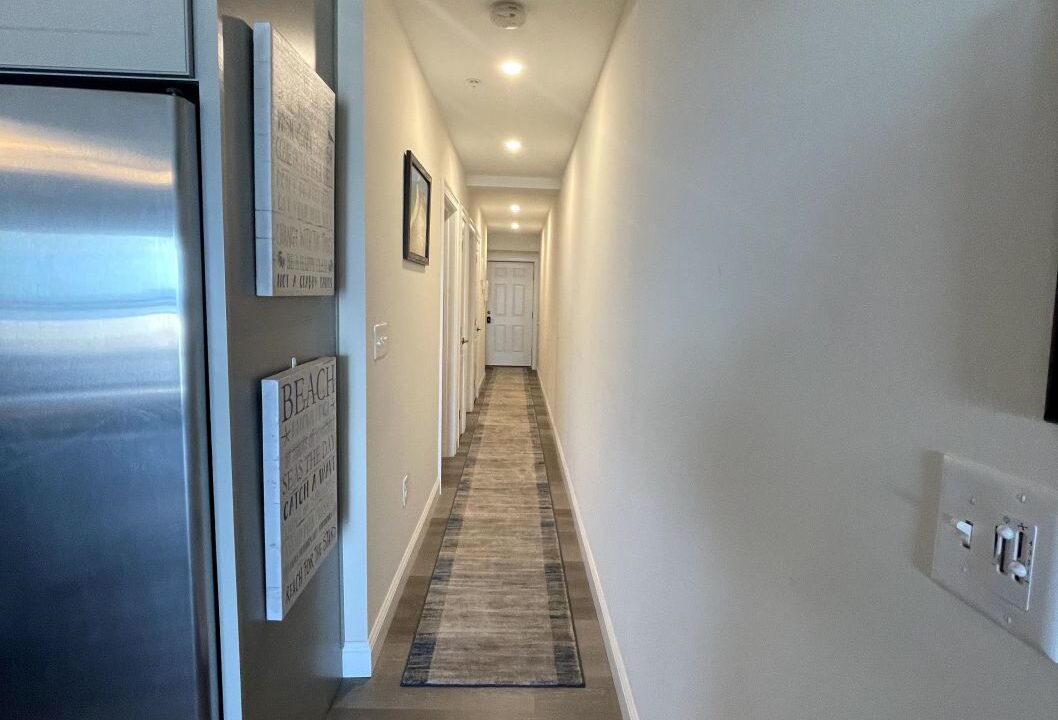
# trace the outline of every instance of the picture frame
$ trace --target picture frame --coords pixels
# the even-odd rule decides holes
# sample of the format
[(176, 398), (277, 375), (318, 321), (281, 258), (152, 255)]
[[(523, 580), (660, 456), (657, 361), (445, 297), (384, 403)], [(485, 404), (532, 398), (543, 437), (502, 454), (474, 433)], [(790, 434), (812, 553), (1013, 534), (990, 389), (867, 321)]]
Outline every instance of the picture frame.
[(269, 24), (254, 23), (253, 124), (256, 295), (263, 297), (330, 296), (335, 295), (335, 93), (291, 43)]
[(424, 265), (429, 265), (429, 245), (430, 247), (432, 178), (412, 152), (407, 150), (404, 156), (403, 230), (403, 256), (405, 260)]

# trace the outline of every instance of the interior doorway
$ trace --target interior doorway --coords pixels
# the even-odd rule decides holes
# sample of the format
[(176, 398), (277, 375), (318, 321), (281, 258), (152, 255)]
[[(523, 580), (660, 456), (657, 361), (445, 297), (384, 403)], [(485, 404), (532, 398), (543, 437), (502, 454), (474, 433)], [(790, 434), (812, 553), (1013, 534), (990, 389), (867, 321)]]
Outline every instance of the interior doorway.
[(489, 299), (487, 317), (486, 363), (490, 365), (532, 367), (535, 327), (534, 309), (535, 297), (535, 276), (533, 263), (520, 261), (490, 261), (488, 265)]
[(462, 214), (458, 204), (446, 191), (444, 199), (444, 255), (442, 289), (442, 343), (441, 382), (441, 444), (443, 457), (451, 457), (457, 452), (460, 429), (460, 405), (459, 392), (461, 308), (459, 289), (460, 285), (462, 248)]
[(450, 192), (446, 191), (444, 202), (444, 253), (442, 292), (442, 347), (440, 407), (442, 456), (451, 457), (457, 453), (459, 437), (466, 429), (467, 413), (472, 410), (476, 399), (475, 362), (478, 344), (477, 319), (479, 314), (478, 271), (480, 252), (480, 238), (465, 210)]
[(475, 370), (477, 354), (478, 336), (477, 320), (478, 308), (479, 257), (481, 245), (480, 236), (472, 224), (467, 220), (463, 262), (464, 290), (462, 294), (464, 305), (462, 314), (460, 391), (461, 397), (460, 424), (462, 433), (466, 427), (466, 413), (473, 410), (476, 399), (476, 389)]

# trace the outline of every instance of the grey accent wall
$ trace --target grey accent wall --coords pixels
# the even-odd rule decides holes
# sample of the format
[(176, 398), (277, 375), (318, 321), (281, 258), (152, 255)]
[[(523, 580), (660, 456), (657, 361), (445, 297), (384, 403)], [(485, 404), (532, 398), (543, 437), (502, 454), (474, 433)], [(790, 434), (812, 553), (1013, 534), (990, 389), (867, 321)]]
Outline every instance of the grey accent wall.
[[(260, 379), (288, 367), (293, 355), (301, 361), (336, 353), (335, 298), (262, 298), (255, 295), (254, 261), (251, 36), (248, 26), (236, 19), (223, 22), (223, 73), (208, 65), (200, 72), (204, 211), (215, 531), (217, 539), (218, 600), (224, 717), (254, 720), (315, 720), (326, 715), (340, 678), (340, 614), (339, 551), (333, 552), (282, 622), (265, 622), (262, 504)], [(305, 53), (305, 28), (311, 29), (313, 59), (324, 79), (333, 79), (332, 2), (305, 5), (239, 2), (232, 9), (248, 20), (271, 21)], [(222, 48), (211, 44), (208, 11), (201, 4), (196, 7), (200, 66)], [(228, 12), (228, 3), (221, 2), (220, 13)]]
[(269, 22), (289, 41), (294, 45), (305, 59), (314, 64), (317, 73), (334, 88), (335, 68), (335, 0), (218, 0), (220, 15), (240, 18), (251, 26), (255, 21)]

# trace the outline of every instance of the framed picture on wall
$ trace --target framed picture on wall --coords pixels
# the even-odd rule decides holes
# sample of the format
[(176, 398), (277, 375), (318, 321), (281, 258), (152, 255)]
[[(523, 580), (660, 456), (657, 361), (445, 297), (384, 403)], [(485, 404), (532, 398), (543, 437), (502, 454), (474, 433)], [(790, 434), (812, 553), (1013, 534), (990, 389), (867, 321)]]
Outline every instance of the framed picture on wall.
[(430, 221), (430, 209), (432, 180), (430, 175), (409, 149), (404, 155), (404, 178), (403, 255), (404, 259), (424, 265), (429, 265)]

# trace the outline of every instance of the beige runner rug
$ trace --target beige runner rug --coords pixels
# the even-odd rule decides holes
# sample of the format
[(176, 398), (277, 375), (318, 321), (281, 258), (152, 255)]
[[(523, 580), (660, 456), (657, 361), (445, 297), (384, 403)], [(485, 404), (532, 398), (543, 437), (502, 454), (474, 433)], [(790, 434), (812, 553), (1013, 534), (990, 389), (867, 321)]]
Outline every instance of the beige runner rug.
[(551, 498), (526, 368), (496, 368), (490, 370), (476, 427), (401, 684), (407, 686), (478, 686), (581, 687), (584, 683), (572, 619)]

